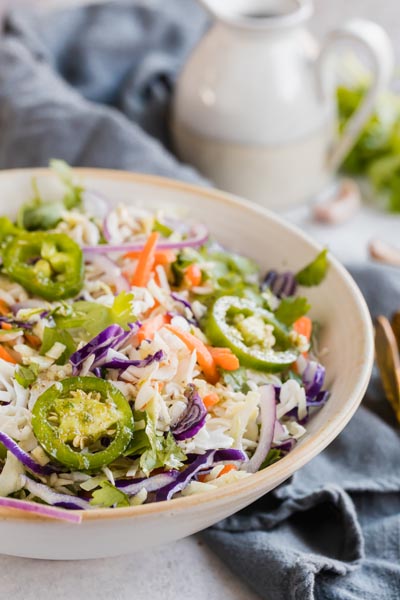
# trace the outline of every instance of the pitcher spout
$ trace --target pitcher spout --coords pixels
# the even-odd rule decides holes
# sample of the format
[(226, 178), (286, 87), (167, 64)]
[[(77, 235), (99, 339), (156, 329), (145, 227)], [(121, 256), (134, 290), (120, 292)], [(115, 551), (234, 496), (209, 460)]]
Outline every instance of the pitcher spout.
[(312, 0), (198, 0), (212, 17), (218, 21), (235, 28), (246, 29), (254, 31), (261, 31), (274, 30), (289, 27), (297, 26), (308, 20), (311, 16), (313, 12), (313, 4)]

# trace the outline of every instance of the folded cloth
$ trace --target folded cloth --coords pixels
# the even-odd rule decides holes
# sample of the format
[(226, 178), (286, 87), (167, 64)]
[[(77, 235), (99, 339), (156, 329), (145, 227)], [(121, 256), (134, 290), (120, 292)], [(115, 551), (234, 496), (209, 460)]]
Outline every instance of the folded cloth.
[[(0, 42), (0, 167), (45, 165), (50, 157), (64, 158), (72, 164), (130, 169), (166, 175), (199, 183), (205, 182), (194, 170), (180, 164), (166, 149), (169, 98), (176, 74), (187, 53), (207, 26), (205, 16), (192, 0), (148, 0), (142, 3), (113, 3), (71, 9), (55, 14), (34, 15), (27, 12), (15, 12), (9, 17), (5, 34)], [(398, 467), (400, 444), (395, 420), (375, 373), (363, 404), (345, 430), (329, 448), (293, 476), (292, 480), (241, 512), (205, 532), (203, 536), (220, 557), (262, 597), (268, 600), (392, 600), (400, 598), (400, 477)], [(400, 304), (400, 278), (396, 269), (377, 266), (352, 267), (352, 272), (365, 294), (373, 315), (388, 314)]]
[[(399, 429), (380, 384), (378, 375), (375, 371), (362, 405), (347, 427), (327, 449), (294, 475), (291, 481), (265, 496), (247, 509), (204, 532), (203, 537), (237, 574), (243, 578), (261, 597), (270, 600), (397, 600), (400, 596), (400, 474), (399, 470), (400, 448)], [(349, 267), (368, 302), (372, 315), (384, 314), (388, 316), (400, 306), (400, 276), (397, 268), (372, 265)]]
[(190, 167), (181, 165), (163, 146), (167, 140), (169, 99), (175, 76), (187, 54), (206, 26), (206, 18), (196, 3), (189, 0), (149, 1), (143, 2), (113, 2), (54, 12), (47, 11), (35, 14), (27, 9), (12, 11), (5, 24), (5, 33), (0, 44), (0, 168), (46, 165), (51, 157), (63, 158), (73, 165), (118, 168), (170, 176), (202, 184), (206, 182)]

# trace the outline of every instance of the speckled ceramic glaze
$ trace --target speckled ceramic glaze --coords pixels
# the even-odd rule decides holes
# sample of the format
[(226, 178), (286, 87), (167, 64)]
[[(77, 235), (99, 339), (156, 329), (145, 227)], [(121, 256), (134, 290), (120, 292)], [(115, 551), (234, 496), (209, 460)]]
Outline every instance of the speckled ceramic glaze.
[[(369, 379), (373, 360), (372, 326), (366, 305), (359, 290), (345, 269), (331, 256), (331, 267), (327, 278), (320, 287), (310, 289), (309, 295), (312, 305), (312, 316), (322, 323), (321, 345), (330, 349), (324, 360), (327, 370), (331, 398), (310, 423), (307, 434), (290, 454), (274, 465), (239, 482), (211, 492), (160, 503), (112, 510), (96, 509), (83, 513), (82, 524), (76, 525), (53, 520), (15, 510), (0, 508), (0, 552), (11, 555), (51, 559), (81, 559), (114, 556), (169, 542), (197, 532), (246, 506), (284, 481), (326, 447), (343, 429), (359, 405)], [(107, 170), (79, 169), (86, 186), (100, 191), (113, 202), (130, 202), (150, 208), (173, 207), (192, 219), (204, 222), (221, 243), (258, 261), (262, 268), (298, 269), (313, 258), (320, 247), (295, 228), (264, 209), (215, 190), (199, 188), (167, 179)], [(3, 171), (0, 175), (0, 214), (15, 215), (18, 206), (31, 196), (31, 176), (39, 176), (41, 188), (48, 194), (57, 193), (55, 181), (46, 170)]]

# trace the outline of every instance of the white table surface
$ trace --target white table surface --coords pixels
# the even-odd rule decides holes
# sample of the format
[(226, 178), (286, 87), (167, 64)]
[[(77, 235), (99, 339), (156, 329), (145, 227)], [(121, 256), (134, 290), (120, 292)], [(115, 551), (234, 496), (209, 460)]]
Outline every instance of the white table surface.
[[(256, 600), (256, 596), (234, 575), (225, 567), (222, 561), (194, 536), (167, 546), (145, 551), (141, 554), (109, 559), (80, 562), (38, 561), (0, 556), (0, 597), (15, 600), (157, 600)], [(373, 237), (379, 237), (400, 245), (399, 234), (400, 217), (387, 216), (370, 208), (364, 208), (352, 221), (338, 227), (320, 226), (310, 221), (307, 211), (301, 211), (292, 217), (303, 229), (328, 246), (344, 262), (362, 261), (366, 258), (366, 242)], [(313, 30), (320, 34), (350, 16), (361, 16), (373, 18), (388, 28), (394, 39), (400, 39), (400, 14), (398, 10), (398, 0), (326, 0), (316, 0), (316, 16), (313, 22)], [(39, 2), (49, 6), (63, 0), (39, 0)], [(68, 0), (67, 4), (77, 0)], [(399, 58), (399, 46), (396, 54)]]

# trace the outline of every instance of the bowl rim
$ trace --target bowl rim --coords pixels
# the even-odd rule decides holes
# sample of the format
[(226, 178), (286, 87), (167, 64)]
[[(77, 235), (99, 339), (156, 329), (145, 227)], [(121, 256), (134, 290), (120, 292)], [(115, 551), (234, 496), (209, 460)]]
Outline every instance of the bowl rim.
[[(115, 510), (96, 508), (89, 511), (81, 510), (73, 511), (82, 516), (82, 522), (103, 519), (132, 518), (192, 509), (200, 505), (209, 507), (218, 502), (222, 503), (228, 498), (238, 497), (262, 490), (267, 482), (279, 485), (328, 446), (338, 434), (342, 431), (358, 408), (368, 384), (372, 370), (374, 357), (373, 326), (368, 307), (356, 283), (346, 269), (334, 256), (330, 255), (330, 263), (349, 287), (353, 298), (356, 302), (364, 328), (362, 364), (359, 376), (347, 401), (346, 406), (337, 416), (326, 423), (299, 447), (295, 456), (290, 453), (266, 469), (241, 480), (211, 491), (178, 498), (172, 500), (119, 508)], [(121, 170), (84, 167), (73, 167), (74, 172), (82, 177), (118, 181), (124, 181), (174, 189), (178, 191), (186, 191), (222, 204), (226, 204), (248, 212), (253, 212), (286, 229), (296, 236), (300, 238), (317, 251), (324, 247), (294, 225), (266, 208), (226, 192), (210, 187), (202, 187), (170, 178)], [(16, 508), (0, 507), (0, 519), (30, 520), (65, 524), (65, 522), (34, 513), (28, 513)], [(0, 171), (0, 181), (13, 175), (18, 176), (32, 173), (33, 176), (51, 176), (52, 172), (47, 168), (19, 168)]]

